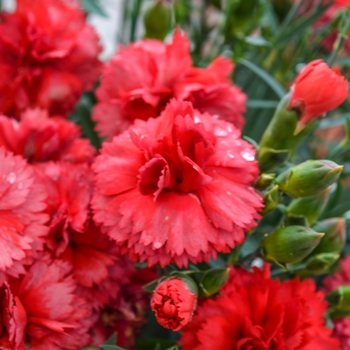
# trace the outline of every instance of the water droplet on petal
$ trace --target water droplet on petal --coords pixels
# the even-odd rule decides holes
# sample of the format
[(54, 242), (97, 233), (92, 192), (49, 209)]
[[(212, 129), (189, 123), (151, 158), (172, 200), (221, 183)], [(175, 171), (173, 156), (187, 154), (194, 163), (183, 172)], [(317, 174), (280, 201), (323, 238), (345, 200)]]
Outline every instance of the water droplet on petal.
[(19, 190), (23, 189), (23, 183), (21, 182), (19, 182), (17, 187), (18, 187)]
[(238, 146), (239, 146), (243, 143), (239, 140), (235, 140), (235, 144)]
[(217, 136), (222, 137), (229, 135), (228, 134), (227, 130), (224, 129), (218, 126), (216, 126), (214, 130), (214, 134)]
[(163, 219), (166, 221), (170, 220), (169, 219), (169, 216), (167, 216)]
[(153, 247), (154, 249), (158, 249), (161, 248), (163, 244), (160, 242), (154, 242)]
[(194, 121), (196, 124), (201, 122), (201, 119), (197, 116), (199, 115), (195, 115), (194, 117)]
[(255, 159), (255, 152), (253, 150), (247, 149), (241, 152), (242, 157), (248, 161), (254, 161)]
[(233, 132), (233, 129), (231, 125), (229, 125), (228, 124), (227, 129), (230, 133)]
[(16, 180), (16, 174), (13, 172), (12, 172), (8, 174), (7, 179), (9, 183), (13, 184)]
[(233, 159), (235, 156), (233, 152), (234, 151), (229, 150), (225, 153), (227, 154), (229, 158)]

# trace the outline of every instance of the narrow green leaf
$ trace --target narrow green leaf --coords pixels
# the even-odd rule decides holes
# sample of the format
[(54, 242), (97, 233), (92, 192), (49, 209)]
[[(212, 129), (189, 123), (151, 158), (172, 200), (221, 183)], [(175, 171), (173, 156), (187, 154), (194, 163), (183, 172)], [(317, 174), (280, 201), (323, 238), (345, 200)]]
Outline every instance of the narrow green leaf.
[(117, 340), (117, 333), (114, 333), (106, 342), (104, 345), (112, 345), (114, 346)]
[(120, 346), (110, 345), (103, 345), (99, 348), (101, 348), (101, 350), (127, 350), (127, 349), (119, 347)]
[(241, 58), (238, 62), (244, 66), (249, 69), (259, 77), (274, 91), (279, 98), (282, 98), (286, 93), (286, 91), (280, 83), (276, 81), (273, 77), (264, 70), (255, 64), (245, 59)]

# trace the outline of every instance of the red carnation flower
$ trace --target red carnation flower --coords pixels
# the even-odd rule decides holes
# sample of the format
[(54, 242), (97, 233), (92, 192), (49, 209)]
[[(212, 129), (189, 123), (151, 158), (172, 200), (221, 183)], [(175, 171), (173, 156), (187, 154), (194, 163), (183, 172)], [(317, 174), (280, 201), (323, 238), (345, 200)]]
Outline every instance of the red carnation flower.
[(222, 119), (231, 122), (240, 129), (243, 127), (245, 120), (243, 114), (246, 110), (246, 104), (247, 96), (236, 86), (231, 84), (227, 77), (231, 75), (234, 67), (230, 59), (226, 59), (222, 57), (218, 57), (206, 68), (191, 68), (186, 77), (175, 86), (175, 95), (178, 99), (191, 101), (194, 107), (204, 114), (206, 112), (212, 115), (217, 115)]
[(121, 48), (105, 67), (101, 84), (97, 91), (98, 102), (94, 109), (93, 119), (97, 122), (96, 130), (109, 140), (127, 129), (136, 118), (145, 120), (152, 117), (157, 117), (171, 98), (190, 100), (197, 109), (219, 115), (221, 119), (226, 119), (241, 128), (243, 122), (242, 114), (245, 110), (246, 96), (226, 78), (231, 74), (233, 67), (229, 60), (220, 57), (206, 69), (192, 68), (190, 52), (190, 44), (185, 34), (181, 34), (180, 30), (176, 30), (172, 41), (169, 45), (156, 40), (145, 40), (131, 44), (126, 48)]
[[(340, 270), (335, 273), (331, 276), (327, 276), (323, 281), (324, 286), (326, 291), (329, 292), (343, 285), (350, 286), (350, 255), (347, 255), (340, 263)], [(339, 339), (341, 343), (343, 350), (350, 350), (350, 317), (341, 318), (332, 320), (334, 324), (333, 336)]]
[(16, 156), (0, 147), (0, 248), (1, 252), (0, 257), (0, 287), (3, 283), (6, 275), (15, 276), (15, 277), (24, 272), (24, 265), (29, 264), (39, 251), (43, 249), (43, 238), (47, 233), (48, 229), (44, 225), (48, 220), (48, 216), (43, 212), (46, 208), (46, 195), (44, 187), (40, 182), (31, 166), (27, 165), (26, 161), (21, 156)]
[(100, 314), (95, 314), (96, 318), (96, 322), (92, 328), (93, 345), (98, 346), (106, 341), (112, 334), (117, 333), (117, 343), (115, 344), (130, 350), (134, 348), (136, 340), (136, 336), (139, 332), (142, 325), (144, 325), (147, 321), (145, 317), (149, 307), (150, 297), (149, 293), (144, 290), (143, 286), (159, 277), (153, 268), (143, 268), (138, 270), (128, 260), (124, 260), (124, 265), (120, 264), (120, 268), (123, 268), (123, 274), (126, 278), (120, 281), (121, 288), (117, 299), (112, 301)]
[(85, 14), (80, 9), (79, 3), (74, 0), (44, 0), (40, 1), (18, 0), (16, 12), (12, 14), (2, 13), (0, 27), (0, 63), (2, 79), (0, 85), (0, 113), (18, 117), (21, 111), (29, 107), (41, 107), (49, 110), (50, 114), (65, 114), (72, 109), (83, 90), (91, 89), (93, 83), (100, 74), (101, 64), (97, 57), (101, 49), (98, 43), (98, 38), (93, 28), (85, 23)]
[(74, 294), (76, 286), (68, 265), (59, 259), (52, 262), (46, 256), (34, 263), (25, 274), (18, 279), (11, 279), (0, 288), (0, 301), (2, 305), (0, 312), (0, 317), (3, 321), (0, 331), (0, 348), (7, 350), (24, 350), (28, 346), (32, 349), (38, 350), (69, 349), (80, 349), (89, 343), (88, 327), (84, 322), (90, 313), (84, 300)]
[(16, 154), (20, 154), (30, 162), (45, 162), (51, 160), (58, 160), (78, 163), (91, 162), (95, 154), (95, 150), (89, 143), (88, 139), (82, 139), (79, 127), (75, 124), (59, 117), (55, 117), (49, 118), (47, 111), (38, 109), (28, 110), (22, 114), (22, 120), (19, 122), (0, 115), (0, 145)]
[(330, 338), (331, 331), (324, 326), (324, 314), (326, 307), (322, 292), (316, 292), (315, 282), (309, 278), (301, 282), (297, 279), (281, 282), (277, 280), (271, 280), (269, 274), (269, 267), (265, 266), (263, 272), (255, 268), (252, 274), (242, 269), (232, 269), (229, 280), (222, 290), (220, 296), (205, 300), (198, 308), (191, 322), (184, 328), (180, 342), (183, 346), (183, 350), (207, 350), (218, 349), (222, 350), (245, 349), (266, 350), (264, 349), (293, 350), (301, 349), (306, 350), (333, 350), (340, 349), (339, 342), (335, 339)]
[(147, 260), (150, 265), (159, 263), (163, 266), (173, 262), (180, 266), (186, 266), (189, 260), (195, 263), (215, 257), (217, 252), (227, 252), (238, 243), (244, 241), (244, 232), (255, 226), (255, 219), (259, 218), (258, 211), (262, 208), (261, 198), (251, 186), (258, 176), (258, 165), (254, 159), (255, 151), (251, 145), (241, 139), (239, 130), (229, 123), (210, 116), (197, 113), (188, 102), (180, 102), (173, 100), (167, 107), (160, 118), (145, 121), (137, 120), (130, 130), (113, 139), (112, 143), (105, 143), (93, 167), (96, 173), (96, 186), (92, 204), (94, 211), (94, 219), (121, 248), (121, 253), (128, 253), (136, 260)]
[(124, 258), (118, 258), (118, 249), (108, 236), (101, 233), (100, 229), (92, 221), (89, 206), (92, 190), (92, 174), (90, 168), (86, 165), (76, 165), (65, 163), (50, 163), (40, 164), (42, 182), (46, 184), (48, 196), (48, 207), (47, 211), (50, 215), (49, 233), (45, 240), (46, 245), (54, 256), (68, 262), (72, 268), (72, 273), (78, 284), (76, 294), (84, 297), (93, 309), (99, 309), (117, 297), (120, 290), (120, 286), (128, 274), (127, 265), (132, 263)]
[(151, 305), (152, 310), (155, 312), (156, 318), (159, 324), (166, 328), (172, 329), (174, 331), (178, 331), (190, 321), (195, 310), (197, 297), (196, 293), (188, 282), (187, 280), (179, 278), (169, 278), (159, 284), (154, 291), (152, 296)]
[(305, 66), (298, 76), (294, 84), (291, 89), (292, 97), (288, 108), (299, 110), (301, 114), (301, 118), (299, 122), (301, 127), (305, 126), (308, 122), (316, 117), (320, 116), (326, 112), (335, 108), (345, 101), (345, 100), (348, 95), (348, 82), (338, 71), (334, 71), (327, 66), (328, 65), (321, 60), (314, 60)]

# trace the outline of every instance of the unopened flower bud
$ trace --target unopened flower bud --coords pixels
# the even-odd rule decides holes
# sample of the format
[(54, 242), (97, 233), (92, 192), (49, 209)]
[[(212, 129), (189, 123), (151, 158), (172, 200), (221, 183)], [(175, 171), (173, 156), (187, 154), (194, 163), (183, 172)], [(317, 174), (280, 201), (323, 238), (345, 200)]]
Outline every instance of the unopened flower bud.
[(346, 235), (346, 223), (344, 218), (330, 218), (322, 221), (318, 222), (312, 227), (314, 231), (320, 232), (324, 232), (325, 234), (321, 240), (319, 244), (314, 251), (313, 254), (328, 253), (334, 252), (336, 253), (340, 253), (345, 245)]
[(335, 182), (339, 177), (343, 167), (329, 160), (309, 160), (302, 163), (283, 172), (276, 178), (276, 182), (279, 186), (280, 190), (296, 198), (316, 195), (324, 190)]
[(146, 11), (144, 15), (144, 25), (146, 32), (144, 37), (163, 40), (168, 33), (171, 29), (172, 23), (172, 12), (171, 5), (165, 1), (160, 0), (156, 0)]
[(326, 63), (321, 60), (314, 60), (305, 66), (296, 79), (296, 80), (291, 89), (292, 96), (288, 107), (291, 110), (295, 110), (300, 116), (300, 120), (295, 131), (296, 134), (301, 131), (309, 121), (324, 114), (324, 113), (337, 107), (342, 103), (343, 103), (348, 95), (348, 81), (336, 70), (332, 70)]
[(312, 255), (308, 257), (306, 262), (303, 264), (305, 264), (305, 268), (296, 273), (300, 276), (305, 277), (309, 275), (314, 275), (323, 274), (329, 271), (330, 267), (339, 259), (340, 255), (339, 253), (323, 253), (315, 255), (313, 250)]
[(309, 255), (315, 248), (324, 234), (316, 232), (309, 228), (302, 226), (290, 226), (282, 228), (278, 228), (266, 237), (262, 243), (262, 247), (265, 260), (277, 263), (278, 264), (284, 264), (297, 263)]
[(311, 196), (300, 198), (294, 199), (290, 204), (287, 209), (287, 218), (290, 217), (300, 216), (306, 219), (308, 225), (310, 226), (314, 223), (325, 208), (327, 204), (331, 187), (326, 188), (326, 189), (315, 196)]
[(294, 136), (294, 131), (296, 128), (299, 121), (299, 117), (296, 111), (292, 110), (288, 110), (291, 98), (291, 93), (285, 95), (279, 104), (274, 114), (274, 115), (264, 133), (259, 144), (258, 155), (260, 169), (264, 172), (276, 170), (283, 162), (291, 156), (297, 147), (314, 126), (312, 122), (304, 131)]
[(278, 205), (280, 197), (280, 194), (278, 188), (278, 184), (271, 189), (264, 195), (264, 205), (263, 214), (266, 214), (275, 209)]
[(262, 173), (259, 178), (255, 185), (255, 188), (259, 190), (261, 190), (265, 189), (272, 184), (276, 176), (274, 173)]
[(350, 286), (340, 286), (331, 292), (327, 295), (326, 299), (330, 304), (332, 307), (338, 310), (345, 311), (350, 311)]
[(183, 276), (181, 277), (170, 277), (160, 283), (153, 292), (151, 303), (151, 307), (155, 314), (158, 323), (164, 327), (174, 331), (178, 331), (190, 321), (195, 310), (197, 302), (197, 289), (194, 281), (187, 277)]

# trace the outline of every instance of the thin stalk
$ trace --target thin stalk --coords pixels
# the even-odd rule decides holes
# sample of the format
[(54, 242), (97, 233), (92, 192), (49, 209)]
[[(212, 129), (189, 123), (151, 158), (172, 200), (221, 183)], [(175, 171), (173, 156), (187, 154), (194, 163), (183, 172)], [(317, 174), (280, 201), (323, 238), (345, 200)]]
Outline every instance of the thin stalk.
[(144, 0), (134, 0), (134, 5), (131, 14), (131, 18), (130, 37), (130, 42), (131, 42), (135, 41), (136, 37), (136, 33), (137, 25), (141, 8), (143, 1)]

